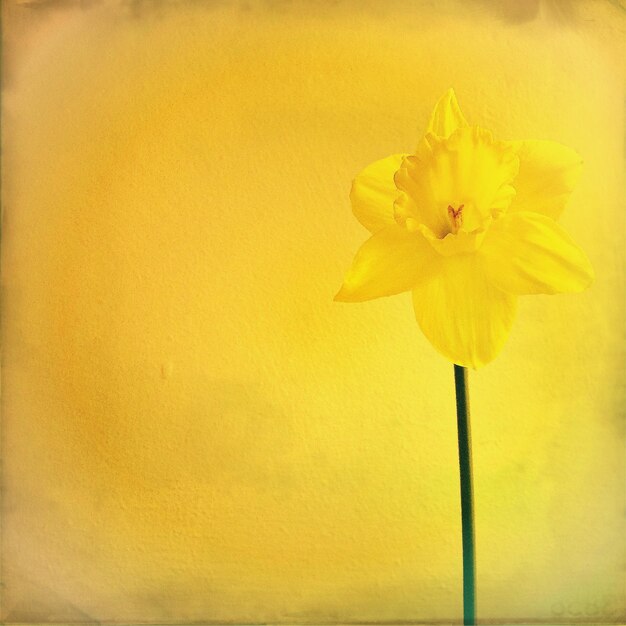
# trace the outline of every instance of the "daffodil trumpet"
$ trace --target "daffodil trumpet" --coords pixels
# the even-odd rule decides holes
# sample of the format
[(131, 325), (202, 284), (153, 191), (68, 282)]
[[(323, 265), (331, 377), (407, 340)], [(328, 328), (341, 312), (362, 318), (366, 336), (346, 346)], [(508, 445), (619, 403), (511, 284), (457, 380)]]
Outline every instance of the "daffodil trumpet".
[(350, 195), (354, 215), (372, 235), (357, 252), (335, 301), (359, 302), (411, 291), (416, 322), (436, 350), (454, 364), (457, 406), (462, 515), (465, 624), (474, 624), (474, 546), (471, 459), (466, 367), (476, 369), (492, 361), (501, 352), (514, 322), (518, 295), (579, 292), (587, 288), (594, 278), (589, 259), (557, 222), (580, 175), (582, 160), (573, 149), (548, 140), (497, 141), (489, 130), (468, 124), (451, 88), (438, 100), (424, 135), (413, 154), (395, 154), (370, 164), (354, 180)]

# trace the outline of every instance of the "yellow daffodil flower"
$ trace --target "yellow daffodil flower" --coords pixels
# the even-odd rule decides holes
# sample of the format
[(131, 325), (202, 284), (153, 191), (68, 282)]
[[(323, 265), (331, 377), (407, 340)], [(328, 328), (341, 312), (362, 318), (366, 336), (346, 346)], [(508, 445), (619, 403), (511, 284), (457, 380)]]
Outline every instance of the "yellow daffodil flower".
[(350, 196), (354, 215), (373, 234), (358, 251), (335, 301), (359, 302), (412, 290), (415, 317), (425, 335), (440, 353), (458, 365), (477, 368), (493, 360), (505, 343), (515, 315), (518, 294), (548, 294), (583, 291), (592, 281), (593, 271), (587, 257), (556, 222), (580, 174), (582, 162), (576, 151), (551, 141), (497, 141), (488, 130), (466, 123), (452, 88), (437, 102), (425, 136), (413, 155), (396, 154), (370, 164), (354, 180)]

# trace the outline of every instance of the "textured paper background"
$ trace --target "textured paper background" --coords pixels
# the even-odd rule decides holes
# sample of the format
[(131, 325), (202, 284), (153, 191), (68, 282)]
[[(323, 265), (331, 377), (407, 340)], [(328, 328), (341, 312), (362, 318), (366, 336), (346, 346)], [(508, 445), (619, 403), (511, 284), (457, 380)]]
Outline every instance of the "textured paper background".
[(585, 161), (584, 175), (562, 219), (569, 233), (588, 252), (598, 275), (593, 287), (583, 295), (524, 298), (509, 342), (498, 360), (471, 376), (477, 525), (478, 611), (480, 619), (615, 622), (624, 619), (624, 56), (625, 12), (614, 2), (445, 1), (39, 2), (4, 2), (3, 130), (2, 609), (5, 621), (168, 621), (323, 622), (461, 619), (461, 542), (452, 369), (428, 344), (415, 324), (408, 295), (357, 305), (335, 304), (332, 297), (366, 233), (352, 217), (347, 197), (352, 177), (372, 160), (414, 147), (435, 100), (452, 85), (468, 118), (505, 138), (551, 138), (578, 149)]

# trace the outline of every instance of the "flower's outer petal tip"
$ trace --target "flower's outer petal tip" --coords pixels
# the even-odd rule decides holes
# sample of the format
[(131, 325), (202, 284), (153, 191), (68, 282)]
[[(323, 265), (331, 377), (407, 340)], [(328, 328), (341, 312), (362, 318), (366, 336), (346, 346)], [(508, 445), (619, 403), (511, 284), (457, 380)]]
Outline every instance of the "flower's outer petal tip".
[(446, 138), (459, 128), (469, 126), (459, 106), (454, 90), (451, 86), (441, 97), (436, 104), (430, 119), (427, 129), (426, 134), (431, 133), (438, 136)]
[(344, 281), (341, 287), (333, 298), (333, 302), (350, 303), (356, 303), (363, 302), (371, 298), (367, 297), (367, 295), (360, 293), (359, 285), (350, 285), (348, 281)]
[(436, 348), (439, 353), (454, 364), (475, 371), (488, 365), (499, 356), (506, 342), (504, 342), (496, 348), (495, 347), (489, 355), (483, 355), (479, 357), (477, 354), (468, 354), (466, 358), (454, 357), (441, 351), (437, 348)]
[(462, 258), (450, 257), (442, 267), (442, 272), (433, 279), (418, 285), (412, 290), (414, 310), (417, 322), (426, 337), (437, 351), (448, 360), (463, 367), (477, 369), (493, 361), (503, 349), (511, 329), (516, 313), (517, 297), (506, 293), (490, 284), (476, 258)]
[(452, 364), (462, 367), (475, 371), (488, 364), (487, 362), (483, 363), (477, 363), (464, 361), (462, 362), (456, 362), (460, 360), (458, 358), (455, 362), (454, 360)]
[(451, 85), (446, 91), (443, 96), (448, 102), (456, 104), (457, 107), (458, 105), (456, 94), (454, 89)]
[(350, 302), (361, 302), (408, 291), (421, 279), (427, 276), (433, 262), (437, 260), (437, 254), (423, 237), (418, 237), (399, 226), (395, 223), (384, 228), (374, 234), (359, 248), (345, 277), (342, 288), (335, 297), (335, 301)]
[(594, 268), (585, 252), (581, 249), (579, 249), (581, 256), (581, 271), (586, 274), (585, 279), (581, 280), (579, 292), (583, 292), (592, 287), (596, 277)]
[(349, 291), (343, 283), (338, 292), (334, 296), (332, 301), (339, 302), (349, 302), (350, 300), (349, 295)]
[(394, 174), (400, 167), (404, 155), (396, 154), (376, 161), (365, 167), (352, 182), (350, 193), (350, 200), (353, 213), (359, 222), (372, 233), (376, 232), (389, 225), (394, 223), (393, 210), (393, 205), (398, 193), (394, 180)]
[(560, 143), (548, 140), (524, 140), (511, 142), (517, 152), (520, 162), (519, 174), (514, 183), (517, 193), (516, 197), (511, 206), (512, 211), (531, 211), (541, 213), (554, 219), (559, 218), (572, 192), (579, 182), (584, 162), (582, 156), (575, 150)]
[(595, 270), (588, 256), (584, 250), (576, 245), (578, 256), (578, 270), (580, 274), (579, 283), (577, 288), (572, 288), (571, 293), (581, 293), (592, 287), (596, 277)]
[(456, 94), (453, 87), (451, 85), (439, 99), (439, 102), (453, 103), (458, 105)]
[(516, 295), (535, 294), (580, 293), (588, 288), (594, 279), (594, 271), (590, 261), (584, 251), (576, 244), (556, 221), (542, 214), (523, 211), (518, 211), (506, 215), (493, 223), (488, 236), (481, 247), (480, 254), (484, 262), (483, 268), (490, 281), (504, 291)]
[(456, 99), (456, 95), (452, 86), (449, 86), (438, 99), (436, 103), (436, 107), (445, 102), (449, 102)]

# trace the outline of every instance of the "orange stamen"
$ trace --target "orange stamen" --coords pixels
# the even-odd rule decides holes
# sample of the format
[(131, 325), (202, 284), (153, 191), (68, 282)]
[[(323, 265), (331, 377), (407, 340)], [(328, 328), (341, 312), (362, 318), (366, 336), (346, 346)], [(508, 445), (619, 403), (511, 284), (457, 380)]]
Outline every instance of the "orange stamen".
[(450, 217), (452, 225), (453, 233), (457, 233), (463, 222), (463, 218), (462, 211), (465, 204), (461, 204), (456, 210), (450, 205), (448, 205), (448, 213)]

